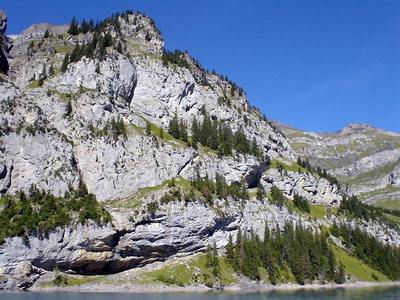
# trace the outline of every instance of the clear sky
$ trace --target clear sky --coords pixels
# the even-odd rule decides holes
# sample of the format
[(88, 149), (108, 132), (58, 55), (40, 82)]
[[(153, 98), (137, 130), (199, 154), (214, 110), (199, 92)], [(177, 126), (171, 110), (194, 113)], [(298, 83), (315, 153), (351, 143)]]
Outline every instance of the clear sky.
[(167, 50), (188, 50), (190, 55), (199, 61), (205, 69), (212, 70), (229, 78), (243, 88), (251, 105), (258, 107), (267, 117), (304, 130), (319, 132), (333, 132), (351, 123), (369, 124), (375, 127), (400, 133), (400, 0), (394, 0), (335, 0), (295, 1), (283, 0), (209, 0), (193, 1), (187, 0), (151, 1), (119, 0), (115, 1), (103, 0), (2, 0), (0, 6), (8, 16), (8, 34), (17, 34), (34, 23), (48, 22), (59, 25), (69, 23), (74, 15), (78, 20), (103, 19), (112, 13), (130, 9), (144, 13), (154, 19), (157, 27), (161, 30)]

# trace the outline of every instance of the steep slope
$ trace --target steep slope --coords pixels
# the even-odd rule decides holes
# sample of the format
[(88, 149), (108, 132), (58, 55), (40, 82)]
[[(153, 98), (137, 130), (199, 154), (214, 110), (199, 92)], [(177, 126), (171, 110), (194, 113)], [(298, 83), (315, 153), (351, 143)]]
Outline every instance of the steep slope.
[(313, 166), (322, 168), (336, 175), (343, 184), (348, 194), (359, 195), (364, 201), (386, 207), (400, 209), (400, 134), (377, 129), (369, 125), (351, 124), (336, 133), (318, 133), (306, 132), (280, 124), (276, 123), (288, 139), (291, 145), (301, 156), (308, 157)]
[[(163, 49), (164, 43), (153, 20), (143, 15), (127, 12), (115, 15), (98, 25), (55, 26), (48, 24), (33, 25), (19, 35), (12, 38), (8, 75), (0, 85), (0, 191), (3, 195), (0, 210), (7, 213), (9, 208), (24, 205), (34, 213), (45, 206), (35, 195), (48, 199), (44, 192), (61, 197), (70, 210), (70, 220), (44, 220), (51, 225), (44, 229), (42, 223), (30, 231), (32, 224), (19, 223), (17, 234), (0, 234), (0, 273), (7, 277), (3, 286), (29, 288), (42, 274), (55, 269), (75, 274), (110, 274), (177, 256), (186, 256), (202, 251), (215, 242), (218, 248), (226, 247), (230, 235), (236, 235), (239, 228), (245, 233), (263, 235), (265, 223), (282, 226), (287, 223), (300, 224), (319, 233), (322, 225), (329, 226), (336, 219), (331, 210), (340, 204), (342, 196), (338, 186), (312, 172), (308, 172), (296, 164), (297, 155), (284, 136), (267, 122), (258, 110), (249, 106), (244, 93), (236, 84), (206, 71), (187, 54), (177, 51), (171, 53)], [(365, 228), (391, 245), (399, 240), (397, 229), (373, 221), (365, 223)], [(300, 212), (291, 202), (296, 194), (311, 203), (322, 205), (324, 213), (318, 217)], [(112, 215), (112, 221), (90, 214), (92, 206), (107, 210)], [(277, 187), (284, 194), (279, 204), (271, 191)], [(0, 221), (7, 226), (14, 217), (7, 215)], [(76, 204), (86, 198), (87, 209)]]

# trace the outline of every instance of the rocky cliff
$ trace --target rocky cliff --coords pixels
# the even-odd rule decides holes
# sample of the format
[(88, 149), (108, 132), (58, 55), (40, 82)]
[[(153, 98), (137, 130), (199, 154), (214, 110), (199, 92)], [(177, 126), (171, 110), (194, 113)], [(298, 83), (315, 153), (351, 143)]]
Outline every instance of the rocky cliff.
[(5, 13), (1, 10), (0, 11), (0, 72), (4, 74), (7, 74), (9, 67), (7, 56), (9, 48), (9, 43), (7, 38), (5, 34), (7, 27), (7, 17)]
[(355, 194), (360, 196), (364, 201), (391, 208), (399, 209), (400, 185), (400, 134), (377, 129), (369, 125), (350, 124), (340, 131), (333, 133), (319, 133), (305, 132), (291, 127), (276, 123), (288, 139), (289, 143), (301, 156), (308, 157), (313, 165), (323, 168), (336, 175), (342, 183), (348, 194)]
[[(227, 244), (229, 234), (235, 235), (238, 228), (262, 234), (265, 223), (282, 225), (288, 221), (320, 230), (320, 225), (329, 225), (333, 219), (320, 219), (301, 213), (289, 205), (277, 206), (270, 201), (269, 191), (274, 186), (278, 187), (290, 201), (296, 193), (312, 203), (332, 207), (340, 204), (342, 197), (339, 187), (315, 174), (301, 169), (295, 162), (298, 156), (284, 136), (267, 122), (259, 111), (248, 104), (244, 92), (233, 83), (205, 70), (187, 54), (180, 53), (178, 62), (164, 60), (163, 41), (152, 19), (142, 15), (128, 13), (105, 20), (100, 31), (70, 32), (70, 26), (34, 25), (11, 39), (8, 76), (0, 84), (0, 192), (4, 195), (13, 195), (34, 188), (58, 196), (74, 192), (83, 182), (112, 215), (112, 223), (102, 225), (91, 221), (56, 227), (43, 236), (27, 232), (27, 240), (17, 236), (7, 237), (0, 247), (0, 272), (4, 287), (30, 287), (42, 273), (58, 268), (63, 271), (80, 274), (103, 274), (114, 273), (171, 257), (188, 255), (201, 251), (215, 241), (219, 249)], [(246, 141), (252, 141), (252, 152), (233, 148), (231, 153), (194, 143), (193, 120), (215, 124), (215, 128), (230, 128), (234, 134), (242, 133)], [(193, 191), (195, 181), (214, 182), (223, 178), (224, 185), (249, 190), (243, 197), (232, 194), (220, 196), (206, 189)], [(187, 128), (189, 138), (187, 142), (168, 134), (168, 127), (175, 118)], [(396, 231), (374, 223), (369, 225), (377, 232), (385, 232), (388, 242), (395, 243), (400, 239)], [(262, 196), (257, 195), (260, 188), (267, 192)]]

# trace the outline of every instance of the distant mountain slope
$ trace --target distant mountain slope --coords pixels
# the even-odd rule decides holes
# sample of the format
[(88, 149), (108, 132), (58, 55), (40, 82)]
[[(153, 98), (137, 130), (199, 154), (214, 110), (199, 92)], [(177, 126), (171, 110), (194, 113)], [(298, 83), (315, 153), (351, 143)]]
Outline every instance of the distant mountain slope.
[(338, 132), (332, 133), (316, 133), (303, 131), (277, 122), (273, 122), (286, 136), (293, 149), (303, 157), (309, 157), (312, 166), (324, 168), (329, 172), (336, 175), (343, 184), (347, 193), (359, 195), (364, 201), (386, 207), (395, 208), (400, 208), (400, 134), (390, 132), (375, 128), (369, 125), (350, 124)]

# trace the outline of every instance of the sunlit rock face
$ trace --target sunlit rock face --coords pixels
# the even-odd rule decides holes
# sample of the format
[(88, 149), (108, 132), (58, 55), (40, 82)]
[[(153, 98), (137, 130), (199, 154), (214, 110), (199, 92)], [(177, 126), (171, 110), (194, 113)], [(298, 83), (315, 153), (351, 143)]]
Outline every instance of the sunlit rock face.
[[(0, 282), (0, 286), (7, 288), (18, 286), (24, 288), (31, 286), (44, 272), (51, 271), (57, 266), (62, 271), (79, 274), (105, 274), (114, 273), (177, 256), (190, 255), (204, 250), (215, 241), (219, 249), (227, 244), (229, 235), (235, 236), (238, 228), (247, 233), (253, 232), (262, 235), (266, 224), (283, 226), (284, 222), (300, 223), (317, 231), (331, 220), (321, 221), (303, 217), (286, 208), (274, 205), (265, 197), (261, 199), (256, 198), (257, 186), (263, 187), (267, 194), (273, 185), (278, 187), (289, 200), (297, 193), (312, 203), (337, 206), (343, 198), (340, 189), (314, 173), (297, 171), (296, 160), (298, 156), (282, 133), (267, 122), (260, 112), (248, 104), (245, 94), (232, 83), (202, 69), (200, 65), (186, 54), (180, 56), (188, 63), (184, 67), (163, 61), (163, 40), (151, 19), (139, 14), (118, 17), (118, 27), (107, 25), (97, 39), (103, 39), (107, 33), (112, 37), (112, 44), (106, 46), (103, 57), (84, 55), (75, 61), (69, 61), (64, 71), (60, 70), (67, 53), (71, 55), (76, 47), (92, 43), (95, 34), (91, 31), (73, 36), (67, 33), (70, 26), (55, 26), (45, 23), (31, 26), (19, 35), (12, 37), (8, 74), (0, 83), (0, 194), (13, 195), (21, 191), (29, 192), (31, 186), (59, 197), (72, 192), (83, 182), (112, 215), (113, 222), (101, 225), (91, 221), (58, 227), (44, 236), (29, 235), (27, 240), (17, 237), (8, 238), (0, 246), (0, 275), (9, 279)], [(167, 134), (170, 122), (176, 117), (187, 127), (189, 137), (193, 135), (191, 125), (194, 119), (202, 122), (207, 116), (216, 124), (229, 125), (233, 133), (241, 131), (249, 142), (257, 146), (258, 156), (233, 150), (232, 155), (223, 155), (218, 151), (200, 145), (196, 148)], [(223, 177), (227, 184), (240, 183), (249, 189), (248, 199), (240, 199), (230, 196), (207, 203), (200, 191), (189, 201), (191, 182), (198, 177), (215, 181), (217, 174)], [(181, 201), (160, 201), (170, 190), (167, 184), (173, 177), (182, 195)], [(389, 242), (400, 241), (395, 231), (385, 234)], [(6, 17), (0, 17), (0, 33), (4, 34)], [(277, 162), (284, 164), (289, 169), (277, 171)], [(378, 235), (383, 229), (376, 225), (372, 225)], [(149, 206), (157, 202), (156, 211), (150, 211)]]

